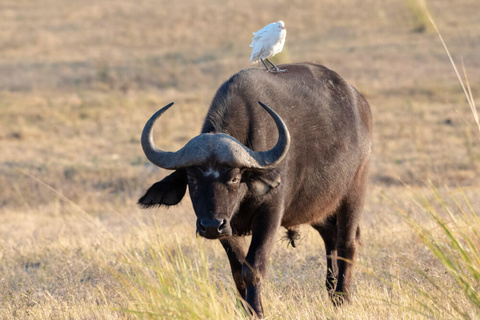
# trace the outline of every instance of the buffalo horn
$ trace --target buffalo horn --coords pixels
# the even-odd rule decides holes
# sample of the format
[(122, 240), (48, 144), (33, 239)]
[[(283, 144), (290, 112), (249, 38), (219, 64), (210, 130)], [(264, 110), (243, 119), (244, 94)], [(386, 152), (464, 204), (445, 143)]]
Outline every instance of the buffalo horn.
[(290, 136), (287, 128), (284, 122), (278, 114), (263, 103), (259, 103), (272, 117), (276, 124), (279, 134), (278, 140), (275, 146), (271, 149), (267, 151), (254, 151), (248, 148), (234, 138), (228, 135), (220, 133), (214, 134), (204, 133), (191, 139), (183, 148), (175, 152), (162, 151), (155, 145), (153, 137), (153, 126), (160, 116), (174, 104), (172, 102), (155, 113), (147, 122), (142, 132), (141, 141), (142, 147), (147, 158), (154, 164), (162, 168), (169, 169), (177, 169), (195, 165), (201, 165), (213, 157), (219, 162), (235, 167), (256, 168), (260, 169), (273, 167), (283, 159), (288, 151), (290, 144)]

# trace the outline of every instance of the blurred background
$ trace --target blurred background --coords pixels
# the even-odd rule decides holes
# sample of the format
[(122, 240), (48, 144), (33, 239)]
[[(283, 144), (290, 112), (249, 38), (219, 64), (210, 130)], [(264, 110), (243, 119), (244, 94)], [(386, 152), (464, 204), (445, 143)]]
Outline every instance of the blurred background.
[[(80, 274), (91, 272), (89, 286), (98, 287), (100, 270), (91, 267), (92, 252), (105, 245), (106, 240), (99, 236), (99, 230), (106, 230), (120, 239), (141, 221), (149, 222), (157, 215), (161, 226), (194, 236), (194, 215), (187, 198), (178, 209), (141, 211), (135, 203), (148, 186), (168, 173), (147, 163), (138, 141), (144, 124), (155, 111), (172, 101), (177, 102), (156, 128), (156, 142), (162, 148), (174, 150), (199, 133), (205, 113), (217, 88), (233, 74), (244, 68), (264, 66), (249, 63), (251, 34), (269, 23), (284, 20), (288, 34), (284, 51), (275, 57), (275, 63), (310, 62), (322, 64), (337, 72), (358, 89), (370, 102), (374, 120), (373, 151), (368, 194), (363, 224), (372, 228), (400, 228), (391, 208), (385, 205), (385, 195), (406, 204), (409, 200), (404, 183), (422, 188), (428, 181), (440, 186), (469, 187), (479, 184), (480, 135), (465, 96), (437, 34), (428, 20), (425, 2), (412, 0), (322, 0), (232, 1), (228, 0), (168, 1), (157, 0), (81, 1), (51, 0), (1, 0), (0, 5), (0, 246), (0, 281), (4, 286), (2, 293), (12, 297), (0, 310), (10, 310), (6, 305), (17, 305), (20, 310), (34, 310), (36, 301), (69, 301), (66, 289), (76, 302), (90, 295), (64, 285)], [(476, 0), (435, 0), (426, 3), (462, 74), (464, 66), (474, 98), (478, 97), (480, 85), (480, 2)], [(17, 287), (18, 283), (31, 284), (30, 294)], [(52, 277), (59, 270), (68, 270), (62, 279)], [(27, 267), (40, 270), (36, 276), (25, 272)], [(472, 206), (479, 208), (478, 200), (472, 198)], [(375, 243), (376, 235), (365, 236)], [(32, 298), (22, 300), (22, 294)]]

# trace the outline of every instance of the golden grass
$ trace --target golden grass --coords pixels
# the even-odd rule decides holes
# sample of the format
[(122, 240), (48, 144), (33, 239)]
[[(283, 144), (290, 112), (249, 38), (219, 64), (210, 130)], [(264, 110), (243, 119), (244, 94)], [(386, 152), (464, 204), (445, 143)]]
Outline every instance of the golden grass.
[[(270, 319), (412, 319), (425, 318), (448, 319), (456, 313), (454, 302), (467, 307), (470, 302), (460, 289), (435, 291), (435, 284), (455, 289), (455, 281), (399, 215), (395, 206), (402, 208), (421, 226), (438, 234), (438, 225), (427, 219), (400, 181), (420, 186), (414, 193), (423, 194), (436, 209), (442, 209), (426, 181), (463, 189), (474, 213), (480, 206), (474, 187), (478, 184), (479, 141), (477, 133), (478, 123), (465, 106), (465, 96), (434, 32), (414, 33), (415, 19), (405, 2), (315, 1), (243, 1), (154, 2), (149, 0), (104, 2), (94, 1), (71, 2), (52, 0), (39, 2), (26, 0), (1, 2), (0, 11), (0, 319), (183, 319), (244, 318), (243, 312), (235, 298), (227, 258), (218, 242), (195, 238), (195, 218), (189, 200), (170, 210), (140, 210), (134, 202), (148, 186), (168, 173), (147, 163), (138, 141), (144, 123), (155, 110), (172, 101), (177, 102), (156, 130), (156, 142), (169, 151), (180, 147), (199, 131), (210, 100), (220, 84), (236, 71), (249, 65), (251, 32), (272, 21), (283, 19), (287, 26), (287, 51), (280, 62), (315, 61), (334, 69), (366, 95), (374, 114), (374, 143), (369, 190), (362, 223), (364, 243), (360, 250), (352, 304), (336, 310), (329, 302), (324, 288), (325, 260), (322, 239), (310, 228), (302, 228), (302, 240), (297, 250), (287, 246), (280, 234), (269, 266), (264, 295), (265, 312)], [(454, 58), (461, 56), (469, 73), (470, 100), (479, 93), (478, 61), (480, 26), (478, 19), (479, 1), (463, 0), (453, 4), (428, 2)], [(436, 303), (422, 292), (432, 293)], [(475, 312), (461, 309), (472, 316)]]
[[(436, 279), (423, 270), (417, 271), (424, 281), (430, 282), (430, 289), (411, 282), (405, 282), (418, 293), (421, 298), (414, 299), (418, 304), (418, 312), (437, 317), (447, 315), (452, 318), (477, 319), (480, 314), (480, 297), (478, 290), (480, 283), (480, 223), (479, 218), (467, 195), (468, 191), (478, 191), (478, 186), (465, 190), (461, 189), (452, 191), (447, 190), (448, 194), (444, 195), (435, 187), (431, 186), (432, 201), (427, 196), (412, 189), (414, 200), (418, 207), (427, 213), (428, 219), (433, 223), (433, 227), (423, 225), (400, 209), (407, 222), (416, 233), (429, 250), (443, 266), (448, 277), (444, 279)], [(431, 23), (439, 37), (466, 97), (476, 125), (480, 129), (477, 112), (472, 93), (464, 66), (465, 83), (461, 77), (449, 50), (435, 22), (425, 6), (425, 15)], [(452, 289), (460, 293), (463, 298), (460, 302), (457, 296), (451, 298)], [(451, 284), (445, 287), (445, 280), (450, 280)]]

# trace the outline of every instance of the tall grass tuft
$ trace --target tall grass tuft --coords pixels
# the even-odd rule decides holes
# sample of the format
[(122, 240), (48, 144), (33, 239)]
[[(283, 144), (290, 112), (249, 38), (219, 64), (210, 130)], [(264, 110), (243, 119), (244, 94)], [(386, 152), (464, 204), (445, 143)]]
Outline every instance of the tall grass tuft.
[(165, 234), (161, 235), (158, 228), (156, 228), (156, 235), (148, 237), (147, 241), (129, 248), (123, 252), (120, 258), (122, 262), (122, 271), (113, 271), (116, 277), (125, 289), (122, 293), (129, 302), (126, 308), (121, 311), (135, 316), (140, 319), (243, 319), (247, 317), (239, 302), (235, 309), (235, 302), (238, 297), (231, 282), (222, 285), (222, 281), (217, 278), (216, 270), (212, 270), (201, 240), (191, 239), (190, 243), (186, 245), (186, 239), (169, 241), (165, 241)]
[(430, 185), (431, 195), (425, 195), (415, 189), (411, 189), (416, 206), (426, 213), (427, 220), (419, 222), (419, 218), (414, 218), (401, 210), (407, 222), (442, 266), (449, 277), (449, 281), (445, 283), (445, 279), (431, 276), (424, 270), (417, 268), (417, 273), (429, 283), (428, 287), (417, 286), (413, 283), (407, 283), (419, 296), (413, 299), (419, 305), (418, 309), (421, 313), (443, 318), (448, 315), (456, 319), (476, 319), (480, 317), (480, 218), (473, 209), (464, 190), (460, 189), (441, 194), (438, 189)]
[(475, 103), (467, 75), (466, 70), (462, 60), (462, 66), (464, 77), (464, 81), (462, 78), (455, 63), (445, 42), (435, 22), (427, 10), (426, 12), (427, 16), (435, 30), (441, 42), (453, 68), (467, 100), (468, 104), (470, 108), (475, 122), (480, 134), (480, 122)]
[[(427, 272), (417, 269), (417, 273), (429, 282), (430, 286), (427, 288), (417, 286), (411, 282), (407, 284), (420, 295), (415, 299), (418, 303), (419, 307), (418, 311), (424, 314), (436, 317), (459, 319), (480, 319), (480, 218), (474, 210), (466, 191), (479, 189), (477, 187), (449, 191), (443, 194), (436, 187), (430, 184), (431, 197), (421, 193), (414, 189), (411, 189), (416, 206), (426, 213), (427, 220), (420, 222), (401, 210), (407, 222), (442, 266), (449, 277), (449, 281), (445, 283), (445, 279), (432, 277)], [(430, 13), (426, 9), (425, 14), (430, 21), (440, 39), (466, 97), (476, 124), (480, 133), (480, 127), (478, 115), (472, 93), (464, 67), (463, 67), (465, 82), (462, 78), (443, 38)]]

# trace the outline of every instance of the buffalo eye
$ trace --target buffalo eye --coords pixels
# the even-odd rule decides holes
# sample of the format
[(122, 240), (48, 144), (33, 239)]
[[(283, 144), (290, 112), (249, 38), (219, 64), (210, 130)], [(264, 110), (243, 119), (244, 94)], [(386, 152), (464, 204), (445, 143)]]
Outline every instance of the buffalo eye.
[(233, 177), (228, 183), (231, 185), (234, 185), (239, 183), (240, 181), (240, 177), (238, 176)]

